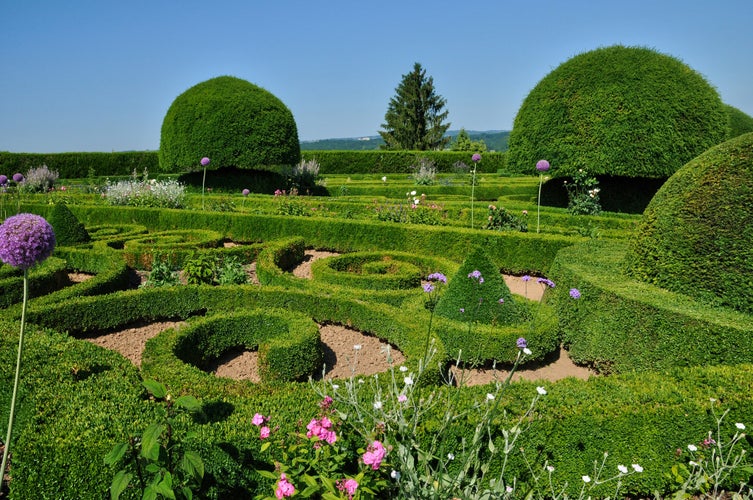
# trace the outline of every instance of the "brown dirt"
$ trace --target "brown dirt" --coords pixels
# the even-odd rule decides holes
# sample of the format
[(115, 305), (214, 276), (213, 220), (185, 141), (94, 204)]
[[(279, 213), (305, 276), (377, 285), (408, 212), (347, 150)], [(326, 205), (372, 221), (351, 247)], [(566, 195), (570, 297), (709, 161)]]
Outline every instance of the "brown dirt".
[[(325, 378), (346, 378), (352, 375), (368, 375), (387, 371), (390, 366), (387, 360), (387, 344), (375, 337), (341, 325), (319, 325), (324, 352), (326, 370), (324, 374)], [(106, 348), (116, 350), (133, 362), (135, 366), (140, 366), (142, 352), (147, 340), (169, 328), (180, 328), (184, 322), (157, 322), (148, 324), (136, 325), (114, 332), (86, 339)], [(512, 380), (540, 380), (553, 381), (568, 377), (588, 378), (593, 372), (572, 362), (563, 348), (546, 363), (517, 369)], [(218, 362), (214, 372), (218, 376), (239, 380), (259, 381), (256, 351), (231, 352)], [(454, 369), (452, 374), (464, 385), (479, 385), (505, 379), (508, 372), (500, 369)], [(525, 283), (518, 277), (505, 276), (505, 280), (512, 293), (538, 301), (543, 293), (542, 287), (533, 281)], [(294, 275), (303, 278), (311, 278), (311, 261), (337, 254), (331, 252), (317, 251), (307, 251), (305, 261), (293, 271)], [(389, 348), (393, 366), (399, 366), (406, 359), (396, 348)], [(255, 275), (255, 268), (249, 267), (249, 273)]]

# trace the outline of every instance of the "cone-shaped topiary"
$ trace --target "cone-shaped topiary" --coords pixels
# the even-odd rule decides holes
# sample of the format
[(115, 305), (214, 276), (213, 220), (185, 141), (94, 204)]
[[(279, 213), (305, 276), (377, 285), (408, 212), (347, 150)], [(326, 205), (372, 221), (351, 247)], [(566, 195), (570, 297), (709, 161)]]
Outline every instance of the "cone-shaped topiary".
[(648, 48), (612, 46), (580, 54), (561, 64), (541, 80), (525, 99), (518, 112), (509, 138), (508, 165), (529, 168), (532, 174), (537, 161), (547, 159), (552, 165), (551, 175), (555, 177), (569, 176), (581, 168), (595, 175), (655, 178), (668, 177), (687, 162), (710, 147), (727, 139), (728, 118), (718, 93), (702, 76), (677, 59)]
[(65, 246), (88, 242), (92, 239), (84, 226), (65, 204), (61, 203), (56, 203), (51, 210), (48, 220), (54, 229), (58, 246)]
[(471, 321), (491, 324), (510, 325), (521, 321), (523, 313), (520, 307), (515, 301), (498, 268), (489, 258), (481, 248), (477, 248), (468, 255), (455, 276), (450, 280), (446, 289), (437, 303), (435, 313), (439, 315), (460, 321)]
[(202, 169), (200, 162), (203, 158), (211, 159), (206, 169), (218, 169), (224, 167), (235, 167), (243, 169), (258, 169), (271, 166), (294, 165), (300, 161), (300, 148), (295, 120), (290, 110), (276, 97), (266, 90), (242, 79), (229, 76), (221, 76), (198, 84), (178, 96), (168, 110), (162, 124), (159, 157), (160, 170), (167, 172), (182, 172)]
[(753, 313), (753, 173), (753, 133), (749, 133), (716, 146), (688, 163), (675, 174), (661, 187), (647, 207), (627, 259), (627, 272), (637, 279), (716, 304), (725, 305), (746, 313)]

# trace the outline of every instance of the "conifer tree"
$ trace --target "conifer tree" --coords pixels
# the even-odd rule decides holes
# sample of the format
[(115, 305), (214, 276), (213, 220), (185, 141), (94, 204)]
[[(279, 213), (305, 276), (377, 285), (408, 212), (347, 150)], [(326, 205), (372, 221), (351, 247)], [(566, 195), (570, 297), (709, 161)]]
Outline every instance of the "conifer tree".
[(426, 76), (426, 71), (419, 63), (415, 63), (412, 72), (402, 76), (402, 80), (396, 90), (395, 96), (391, 98), (385, 117), (385, 123), (380, 126), (384, 129), (379, 132), (385, 142), (383, 149), (396, 150), (436, 150), (443, 149), (450, 141), (449, 137), (444, 136), (451, 123), (444, 123), (449, 113), (445, 108), (446, 100), (435, 92), (433, 78)]

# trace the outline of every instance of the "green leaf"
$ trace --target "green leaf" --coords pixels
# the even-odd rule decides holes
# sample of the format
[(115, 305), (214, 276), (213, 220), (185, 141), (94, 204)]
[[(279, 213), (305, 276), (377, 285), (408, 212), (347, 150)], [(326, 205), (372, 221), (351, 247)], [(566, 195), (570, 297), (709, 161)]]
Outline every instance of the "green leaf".
[(125, 490), (129, 483), (132, 476), (132, 474), (128, 473), (121, 469), (114, 477), (110, 486), (110, 496), (111, 500), (118, 500), (121, 493)]
[(175, 404), (191, 412), (195, 412), (201, 410), (201, 405), (198, 400), (194, 396), (188, 395), (178, 397), (175, 401)]
[(264, 443), (263, 443), (260, 449), (261, 452), (263, 452), (267, 450), (270, 446), (271, 444), (272, 443), (268, 441)]
[(157, 493), (171, 500), (175, 500), (175, 496), (172, 485), (172, 475), (168, 472), (166, 472), (163, 477), (161, 481), (156, 485), (156, 489)]
[(159, 497), (158, 496), (155, 485), (150, 484), (145, 488), (143, 493), (142, 500), (155, 500)]
[(141, 444), (141, 456), (149, 460), (157, 461), (159, 457), (160, 444), (159, 440), (163, 431), (164, 431), (165, 426), (161, 424), (151, 424), (145, 431), (142, 437)]
[(128, 447), (128, 443), (121, 443), (114, 446), (112, 450), (104, 457), (104, 463), (107, 465), (113, 465), (119, 462), (124, 455)]
[(267, 479), (275, 480), (279, 479), (275, 473), (269, 471), (261, 470), (257, 470), (256, 472), (261, 476)]
[(315, 478), (307, 474), (303, 474), (302, 478), (305, 483), (310, 486), (317, 486), (318, 484)]
[(165, 386), (159, 382), (152, 380), (145, 380), (141, 383), (147, 390), (151, 394), (158, 399), (163, 399), (167, 394), (167, 390)]
[(193, 498), (193, 493), (190, 488), (186, 487), (188, 486), (182, 486), (180, 490), (182, 495), (188, 500), (192, 500)]
[(159, 464), (154, 463), (150, 463), (146, 465), (145, 469), (147, 473), (154, 474), (159, 473), (162, 469)]
[(318, 486), (314, 485), (313, 486), (309, 486), (306, 488), (301, 492), (300, 491), (300, 496), (304, 498), (308, 498), (312, 496), (314, 494), (318, 492)]
[(186, 451), (181, 460), (180, 467), (190, 476), (200, 483), (204, 475), (204, 465), (202, 459), (196, 452), (190, 451)]

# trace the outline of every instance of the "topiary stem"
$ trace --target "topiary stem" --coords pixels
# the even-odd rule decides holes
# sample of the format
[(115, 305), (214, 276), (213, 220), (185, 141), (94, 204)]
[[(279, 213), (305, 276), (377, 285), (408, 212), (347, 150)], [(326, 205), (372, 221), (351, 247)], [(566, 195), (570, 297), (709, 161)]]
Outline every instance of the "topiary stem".
[(28, 295), (28, 269), (24, 269), (23, 286), (23, 297), (20, 332), (14, 382), (11, 402), (7, 432), (2, 460), (0, 467), (0, 484), (5, 473), (9, 454), (15, 410), (20, 374), (24, 335), (25, 318)]

